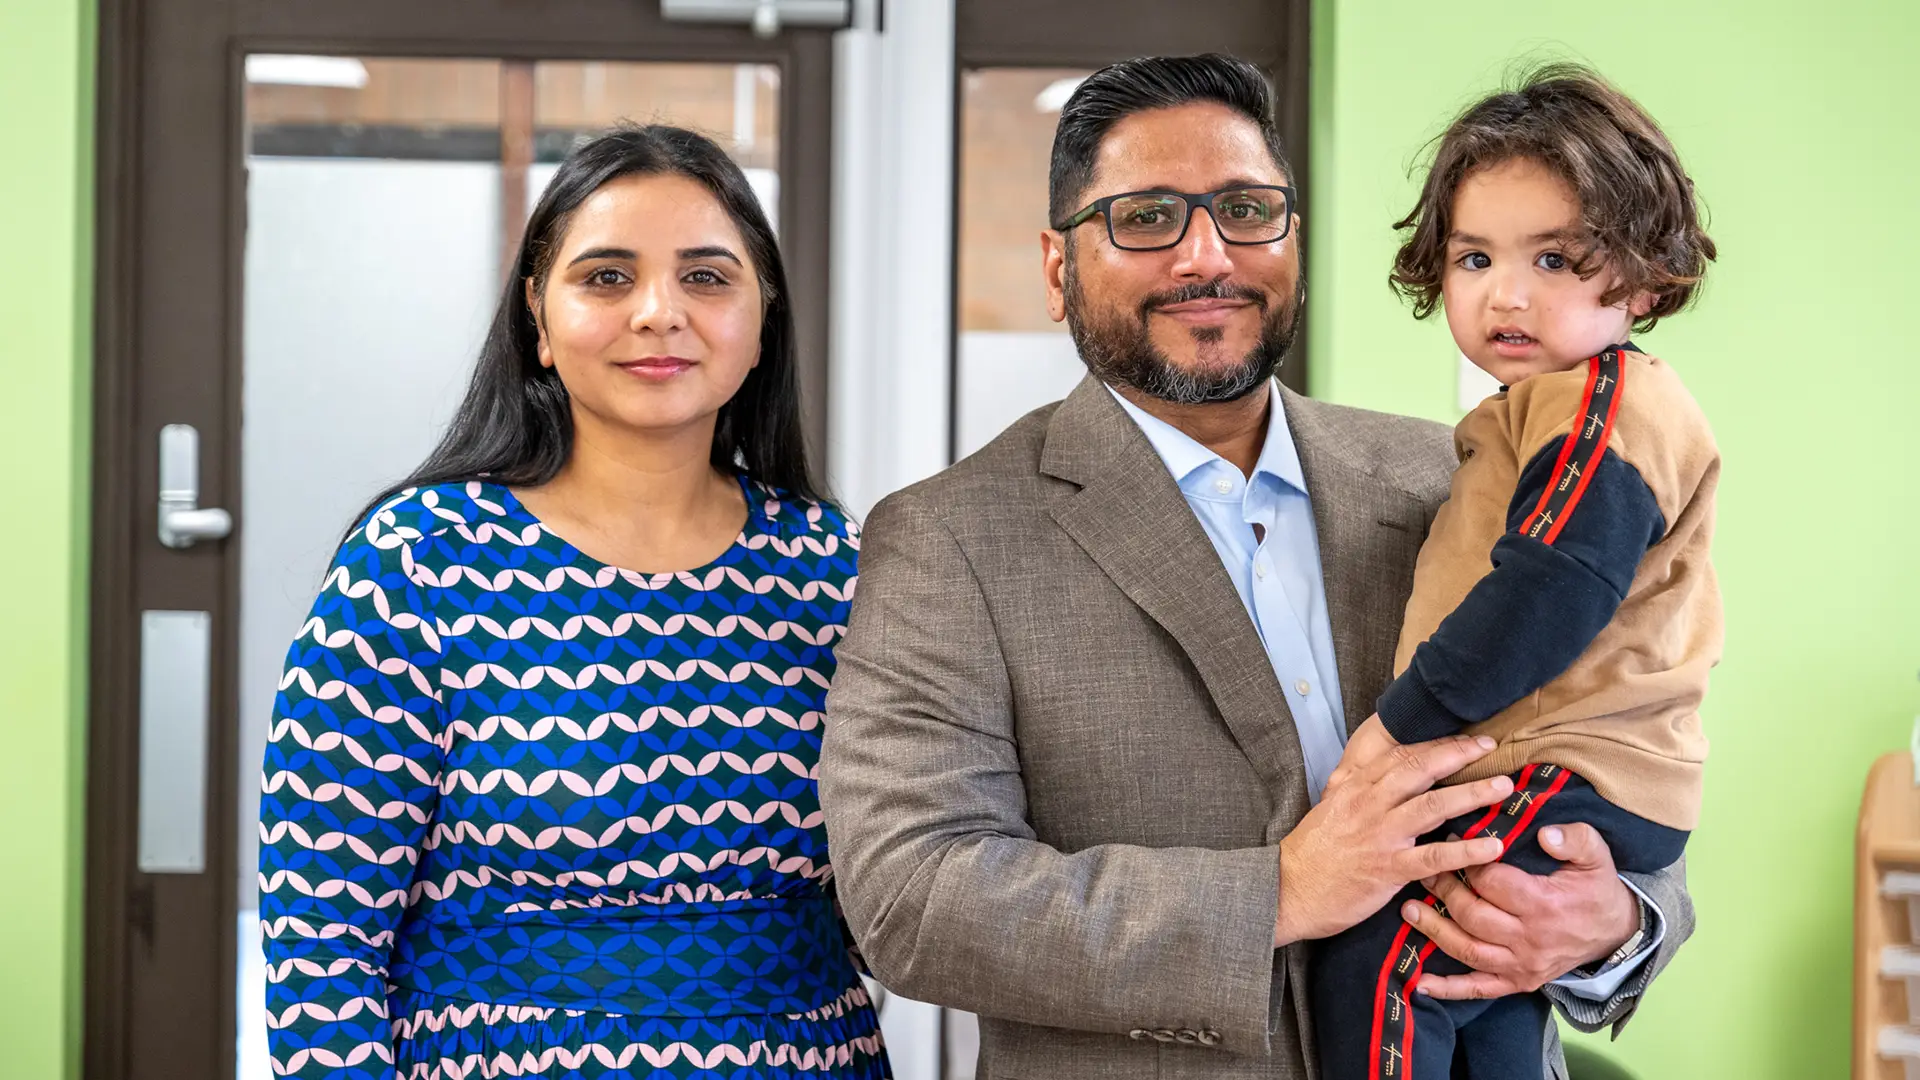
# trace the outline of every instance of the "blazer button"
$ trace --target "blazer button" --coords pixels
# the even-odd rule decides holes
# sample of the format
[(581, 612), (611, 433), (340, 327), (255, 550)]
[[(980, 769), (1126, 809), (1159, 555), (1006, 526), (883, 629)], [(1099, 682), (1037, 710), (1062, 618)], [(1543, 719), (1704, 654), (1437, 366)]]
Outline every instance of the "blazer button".
[(1196, 1032), (1186, 1029), (1182, 1029), (1175, 1033), (1175, 1039), (1178, 1043), (1186, 1045), (1193, 1045), (1198, 1043), (1198, 1036)]
[(1140, 1029), (1136, 1028), (1129, 1031), (1128, 1036), (1131, 1040), (1140, 1041), (1145, 1040), (1151, 1037), (1151, 1033), (1145, 1029)]
[(1168, 1029), (1159, 1029), (1151, 1032), (1151, 1036), (1156, 1042), (1165, 1043), (1171, 1043), (1176, 1040), (1174, 1033)]
[(1217, 1046), (1221, 1041), (1221, 1037), (1218, 1032), (1208, 1029), (1204, 1029), (1198, 1032), (1198, 1040), (1201, 1045), (1210, 1047)]

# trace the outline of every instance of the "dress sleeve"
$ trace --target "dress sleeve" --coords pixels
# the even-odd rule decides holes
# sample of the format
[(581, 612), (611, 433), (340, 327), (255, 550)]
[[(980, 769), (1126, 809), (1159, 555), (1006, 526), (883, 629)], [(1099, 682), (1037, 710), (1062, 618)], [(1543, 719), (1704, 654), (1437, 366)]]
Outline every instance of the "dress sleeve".
[(1664, 536), (1667, 525), (1652, 491), (1634, 466), (1604, 447), (1595, 456), (1577, 456), (1576, 435), (1567, 435), (1550, 441), (1524, 469), (1508, 512), (1508, 528), (1492, 549), (1493, 567), (1415, 651), (1408, 668), (1389, 685), (1376, 704), (1383, 725), (1401, 743), (1424, 741), (1459, 732), (1465, 725), (1488, 719), (1566, 671), (1615, 615), (1647, 550)]
[(435, 808), (441, 766), (437, 680), (441, 643), (411, 556), (418, 530), (393, 527), (394, 516), (384, 509), (342, 547), (288, 656), (275, 704), (264, 765), (261, 816), (260, 907), (266, 950), (269, 1043), (275, 1074), (313, 1080), (386, 1080), (395, 1076), (386, 980), (391, 949)]

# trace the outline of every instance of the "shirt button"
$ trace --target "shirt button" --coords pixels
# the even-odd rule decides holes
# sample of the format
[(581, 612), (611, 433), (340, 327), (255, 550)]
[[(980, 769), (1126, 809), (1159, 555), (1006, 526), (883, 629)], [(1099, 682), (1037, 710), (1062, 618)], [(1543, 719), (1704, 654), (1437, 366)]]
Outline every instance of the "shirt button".
[(1266, 576), (1267, 570), (1264, 559), (1255, 561), (1254, 568), (1256, 577), (1262, 579)]
[(1221, 494), (1230, 494), (1233, 490), (1233, 485), (1230, 480), (1222, 479), (1215, 482), (1214, 486), (1216, 491)]
[(1295, 690), (1303, 697), (1308, 695), (1311, 690), (1311, 686), (1308, 680), (1304, 679), (1298, 679), (1294, 685)]

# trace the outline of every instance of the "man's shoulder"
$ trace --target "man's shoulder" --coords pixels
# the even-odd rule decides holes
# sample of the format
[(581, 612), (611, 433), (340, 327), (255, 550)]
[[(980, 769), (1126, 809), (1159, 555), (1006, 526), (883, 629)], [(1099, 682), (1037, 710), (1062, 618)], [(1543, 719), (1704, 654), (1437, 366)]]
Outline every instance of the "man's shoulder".
[(978, 520), (978, 511), (1006, 507), (1037, 500), (1043, 481), (1040, 464), (1053, 414), (1062, 403), (1055, 402), (1031, 411), (980, 449), (931, 477), (907, 486), (881, 500), (868, 520), (896, 508), (909, 506), (931, 511), (949, 522)]
[(1303, 407), (1322, 414), (1326, 421), (1339, 427), (1355, 441), (1384, 446), (1403, 445), (1417, 454), (1430, 454), (1434, 446), (1451, 446), (1452, 429), (1444, 424), (1423, 418), (1373, 410), (1310, 398), (1293, 398)]
[(1340, 457), (1354, 467), (1402, 489), (1426, 502), (1445, 497), (1456, 463), (1453, 428), (1431, 420), (1338, 404), (1291, 394), (1287, 398), (1288, 417), (1298, 443), (1313, 442), (1312, 450)]

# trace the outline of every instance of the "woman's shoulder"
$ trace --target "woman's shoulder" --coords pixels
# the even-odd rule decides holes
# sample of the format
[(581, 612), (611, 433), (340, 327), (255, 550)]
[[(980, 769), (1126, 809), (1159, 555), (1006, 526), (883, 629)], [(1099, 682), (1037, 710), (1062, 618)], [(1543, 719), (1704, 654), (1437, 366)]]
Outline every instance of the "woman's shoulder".
[(494, 531), (482, 527), (492, 524), (507, 532), (505, 522), (516, 502), (505, 487), (482, 479), (418, 485), (399, 489), (378, 500), (355, 524), (342, 546), (343, 555), (352, 550), (369, 548), (396, 552), (404, 547), (416, 556), (434, 540), (456, 533), (469, 542), (488, 539), (480, 533)]
[(857, 552), (859, 545), (859, 525), (843, 507), (829, 499), (802, 496), (758, 482), (749, 482), (746, 488), (757, 504), (750, 508), (753, 519), (763, 522), (767, 532), (786, 539), (806, 540), (829, 549), (846, 548)]

